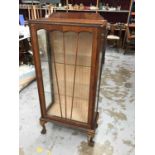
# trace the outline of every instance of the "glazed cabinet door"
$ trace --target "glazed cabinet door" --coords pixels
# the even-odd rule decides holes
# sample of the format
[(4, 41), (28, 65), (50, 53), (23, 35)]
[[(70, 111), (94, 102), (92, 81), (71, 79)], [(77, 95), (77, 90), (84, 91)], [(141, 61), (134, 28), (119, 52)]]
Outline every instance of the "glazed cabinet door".
[(93, 90), (91, 89), (94, 75), (92, 65), (95, 65), (93, 61), (94, 51), (96, 47), (93, 43), (96, 35), (92, 28), (90, 29), (74, 28), (72, 27), (70, 31), (65, 29), (67, 27), (63, 27), (57, 30), (53, 29), (47, 30), (47, 28), (35, 31), (31, 30), (31, 33), (36, 33), (36, 41), (34, 36), (32, 42), (34, 45), (33, 51), (34, 49), (34, 55), (35, 63), (37, 70), (36, 70), (39, 92), (42, 97), (40, 96), (42, 117), (48, 117), (50, 118), (55, 117), (65, 119), (69, 121), (73, 121), (83, 123), (89, 125), (91, 117), (90, 115), (94, 112), (90, 110), (92, 97), (91, 94)]

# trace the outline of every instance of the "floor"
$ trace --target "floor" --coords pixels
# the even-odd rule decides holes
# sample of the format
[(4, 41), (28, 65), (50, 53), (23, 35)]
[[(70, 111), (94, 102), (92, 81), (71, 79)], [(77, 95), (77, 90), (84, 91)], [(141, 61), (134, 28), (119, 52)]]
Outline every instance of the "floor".
[(94, 139), (95, 143), (95, 147), (89, 147), (87, 144), (87, 139), (86, 135), (78, 131), (60, 126), (50, 123), (46, 124), (47, 133), (44, 135), (40, 134), (41, 129), (42, 129), (39, 123), (40, 113), (39, 103), (37, 89), (36, 80), (32, 83), (21, 92), (19, 96), (20, 98), (19, 110), (20, 112), (20, 126), (19, 130), (20, 138), (20, 150), (19, 148), (20, 155), (134, 155), (135, 148), (134, 127), (135, 116), (134, 93), (135, 93), (134, 86), (134, 59), (135, 59), (134, 55), (125, 55), (113, 49), (108, 48), (106, 51), (105, 64), (103, 69), (101, 82), (99, 104), (99, 118), (98, 123), (99, 125), (96, 131), (96, 135)]

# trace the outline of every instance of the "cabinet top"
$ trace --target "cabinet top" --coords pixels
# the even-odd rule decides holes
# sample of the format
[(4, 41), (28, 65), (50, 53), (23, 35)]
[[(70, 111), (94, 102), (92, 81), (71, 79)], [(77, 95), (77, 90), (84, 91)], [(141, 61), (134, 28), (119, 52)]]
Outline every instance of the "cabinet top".
[(106, 25), (107, 22), (100, 14), (96, 13), (91, 13), (75, 12), (56, 12), (52, 14), (47, 18), (42, 18), (34, 20), (29, 20), (30, 25), (31, 23), (38, 24), (36, 23), (53, 24), (59, 24), (63, 25), (61, 24), (68, 25), (74, 25), (78, 24), (83, 25), (98, 26), (102, 26)]

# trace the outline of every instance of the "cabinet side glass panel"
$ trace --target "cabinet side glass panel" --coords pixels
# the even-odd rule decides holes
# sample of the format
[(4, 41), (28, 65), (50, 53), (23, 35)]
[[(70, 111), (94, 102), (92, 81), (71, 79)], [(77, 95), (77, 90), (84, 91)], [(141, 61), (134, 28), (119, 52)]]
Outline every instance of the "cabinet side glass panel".
[[(99, 101), (100, 89), (100, 84), (101, 80), (102, 70), (101, 71), (102, 67), (103, 63), (102, 65), (103, 50), (102, 48), (104, 48), (102, 45), (101, 48), (99, 52), (98, 68), (97, 85), (96, 94), (95, 108), (95, 112), (98, 112), (98, 106), (100, 99)], [(103, 40), (102, 41), (103, 43)]]
[(42, 73), (43, 80), (44, 92), (45, 96), (46, 108), (48, 108), (51, 104), (53, 99), (52, 96), (52, 82), (51, 75), (50, 71), (51, 73), (50, 64), (49, 66), (50, 62), (50, 55), (48, 47), (48, 43), (47, 36), (48, 32), (46, 30), (42, 29), (37, 31), (38, 42), (40, 58)]

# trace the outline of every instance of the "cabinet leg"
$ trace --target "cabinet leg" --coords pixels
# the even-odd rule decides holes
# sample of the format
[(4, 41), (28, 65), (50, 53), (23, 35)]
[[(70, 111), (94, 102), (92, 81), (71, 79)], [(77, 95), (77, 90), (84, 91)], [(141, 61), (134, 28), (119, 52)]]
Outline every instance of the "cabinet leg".
[(88, 145), (92, 147), (93, 145), (94, 147), (94, 140), (93, 142), (94, 135), (88, 135)]
[(96, 123), (95, 128), (98, 128), (98, 123)]
[(46, 129), (45, 125), (46, 121), (44, 121), (40, 120), (40, 125), (41, 123), (42, 129), (41, 134), (46, 134)]
[(95, 129), (98, 128), (98, 122), (97, 124), (99, 117), (99, 112), (97, 112), (96, 118), (97, 116), (95, 123)]

